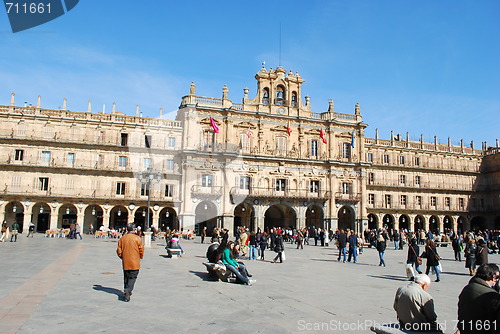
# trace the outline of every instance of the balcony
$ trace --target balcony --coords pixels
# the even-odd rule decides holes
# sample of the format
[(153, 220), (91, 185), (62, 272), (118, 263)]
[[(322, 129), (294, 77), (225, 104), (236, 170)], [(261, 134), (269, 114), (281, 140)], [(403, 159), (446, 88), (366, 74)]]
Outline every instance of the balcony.
[(191, 192), (192, 196), (200, 197), (217, 198), (221, 196), (222, 196), (222, 187), (220, 186), (211, 186), (193, 185), (191, 188)]
[(286, 188), (283, 190), (277, 190), (273, 187), (251, 187), (248, 189), (241, 189), (238, 187), (233, 187), (230, 192), (231, 199), (233, 203), (238, 203), (242, 202), (246, 198), (286, 198), (303, 199), (307, 200), (310, 199), (318, 199), (325, 200), (330, 198), (330, 191), (324, 191), (312, 192), (308, 189), (292, 189)]
[(336, 193), (335, 194), (335, 201), (338, 202), (359, 202), (361, 199), (361, 194), (353, 193), (348, 193), (338, 192)]

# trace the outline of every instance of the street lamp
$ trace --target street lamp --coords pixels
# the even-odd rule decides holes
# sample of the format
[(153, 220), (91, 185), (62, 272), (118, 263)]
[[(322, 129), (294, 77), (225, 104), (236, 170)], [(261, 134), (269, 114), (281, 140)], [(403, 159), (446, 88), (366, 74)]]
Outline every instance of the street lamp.
[(161, 179), (161, 173), (157, 173), (153, 172), (152, 168), (148, 167), (144, 172), (139, 173), (138, 177), (141, 183), (143, 183), (146, 185), (147, 201), (147, 210), (145, 232), (149, 232), (151, 231), (150, 226), (150, 205), (151, 183), (155, 180), (159, 182)]

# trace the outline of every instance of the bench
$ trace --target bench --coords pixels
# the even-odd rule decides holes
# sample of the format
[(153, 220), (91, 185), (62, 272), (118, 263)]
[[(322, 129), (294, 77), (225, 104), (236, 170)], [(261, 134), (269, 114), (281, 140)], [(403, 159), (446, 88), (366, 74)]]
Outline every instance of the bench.
[(166, 248), (167, 250), (167, 254), (169, 258), (174, 258), (181, 257), (181, 249), (179, 248)]
[(218, 278), (219, 279), (224, 282), (235, 283), (236, 279), (228, 269), (227, 271), (225, 265), (221, 262), (219, 261), (218, 263), (214, 263), (208, 262), (203, 263), (205, 266), (210, 275), (211, 275)]
[(370, 328), (371, 331), (378, 334), (410, 334), (441, 334), (444, 332), (440, 331), (412, 331), (404, 329), (400, 329), (401, 326), (398, 324), (388, 324), (384, 325), (375, 325)]
[(438, 247), (448, 247), (446, 246), (451, 245), (452, 242), (450, 241), (436, 241), (435, 243), (437, 248)]

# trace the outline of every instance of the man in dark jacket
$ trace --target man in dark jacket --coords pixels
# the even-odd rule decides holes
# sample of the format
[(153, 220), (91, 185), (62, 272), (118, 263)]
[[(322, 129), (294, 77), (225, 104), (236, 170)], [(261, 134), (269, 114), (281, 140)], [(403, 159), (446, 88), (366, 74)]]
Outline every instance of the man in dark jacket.
[(353, 263), (357, 263), (357, 249), (359, 245), (357, 235), (356, 235), (354, 230), (351, 230), (351, 233), (347, 240), (349, 244), (349, 249), (348, 262), (351, 262), (351, 258), (353, 259)]
[(498, 266), (494, 264), (483, 264), (477, 270), (475, 275), (464, 288), (459, 296), (458, 309), (458, 322), (457, 326), (461, 334), (478, 333), (498, 333), (500, 322), (500, 295), (498, 292), (498, 283), (500, 276), (500, 271)]
[(346, 260), (346, 252), (347, 240), (347, 236), (344, 230), (340, 230), (339, 234), (338, 235), (338, 244), (339, 252), (338, 261), (340, 261), (342, 254), (343, 256), (343, 261), (345, 264)]

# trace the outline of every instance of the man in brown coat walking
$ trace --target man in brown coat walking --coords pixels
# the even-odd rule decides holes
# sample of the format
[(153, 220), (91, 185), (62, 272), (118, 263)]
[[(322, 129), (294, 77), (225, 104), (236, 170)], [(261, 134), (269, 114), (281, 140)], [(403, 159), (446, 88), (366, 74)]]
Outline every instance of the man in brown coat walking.
[(144, 247), (141, 238), (135, 234), (135, 226), (132, 224), (127, 224), (127, 234), (119, 239), (117, 250), (117, 254), (122, 260), (122, 264), (124, 275), (124, 300), (128, 302), (130, 299), (134, 285), (139, 273), (140, 265), (140, 259), (142, 259), (144, 255)]

